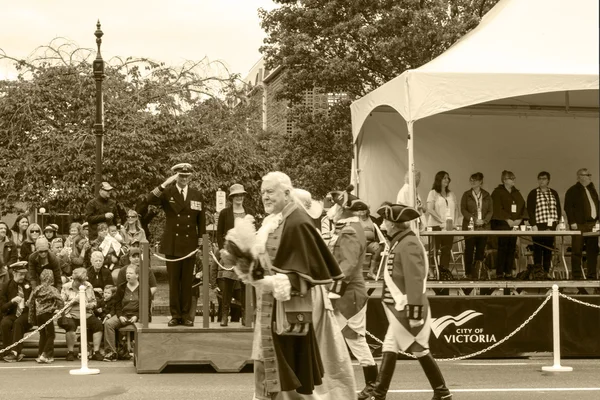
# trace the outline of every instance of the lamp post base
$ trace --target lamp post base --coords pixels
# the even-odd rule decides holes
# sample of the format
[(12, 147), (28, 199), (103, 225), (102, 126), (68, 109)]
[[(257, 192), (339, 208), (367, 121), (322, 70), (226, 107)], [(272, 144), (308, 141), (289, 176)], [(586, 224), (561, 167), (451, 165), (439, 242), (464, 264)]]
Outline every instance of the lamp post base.
[(70, 370), (70, 374), (73, 375), (95, 375), (100, 373), (99, 369), (94, 369), (84, 368), (80, 368), (82, 369)]
[(542, 367), (542, 371), (547, 372), (572, 372), (573, 370), (573, 368), (572, 367), (562, 366), (559, 364), (560, 365), (546, 366)]

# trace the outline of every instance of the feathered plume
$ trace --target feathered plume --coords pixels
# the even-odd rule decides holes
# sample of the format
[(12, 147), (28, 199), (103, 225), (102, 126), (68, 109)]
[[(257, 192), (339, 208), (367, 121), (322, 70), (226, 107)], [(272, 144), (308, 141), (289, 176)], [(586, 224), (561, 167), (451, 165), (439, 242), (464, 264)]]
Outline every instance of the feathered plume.
[(224, 249), (221, 253), (222, 259), (226, 267), (233, 267), (235, 271), (242, 280), (247, 281), (251, 275), (254, 280), (262, 278), (263, 272), (256, 260), (252, 250), (256, 245), (257, 236), (253, 217), (249, 215), (245, 217), (235, 219), (234, 228), (228, 231), (225, 244)]

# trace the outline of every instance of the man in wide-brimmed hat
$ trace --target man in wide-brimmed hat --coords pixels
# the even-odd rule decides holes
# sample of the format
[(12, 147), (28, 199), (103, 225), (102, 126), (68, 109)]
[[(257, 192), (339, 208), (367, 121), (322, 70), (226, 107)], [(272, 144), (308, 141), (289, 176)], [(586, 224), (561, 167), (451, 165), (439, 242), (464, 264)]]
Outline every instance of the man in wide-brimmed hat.
[[(362, 270), (366, 252), (367, 246), (364, 230), (356, 213), (369, 207), (364, 202), (353, 195), (334, 192), (331, 195), (339, 206), (338, 211), (333, 217), (335, 224), (335, 229), (329, 242), (329, 246), (345, 277), (333, 286), (330, 294), (336, 318), (345, 340), (352, 353), (359, 362), (363, 370), (366, 386), (358, 395), (359, 400), (366, 400), (375, 383), (378, 374), (377, 366), (366, 340), (366, 315), (368, 296)], [(354, 200), (347, 200), (352, 196)]]
[(166, 261), (169, 284), (169, 302), (171, 318), (168, 323), (169, 327), (180, 325), (191, 327), (194, 323), (189, 317), (192, 300), (192, 286), (194, 275), (195, 256), (191, 253), (202, 243), (202, 235), (206, 232), (205, 213), (203, 202), (200, 192), (189, 186), (193, 169), (190, 163), (179, 163), (172, 167), (174, 174), (153, 190), (147, 197), (148, 204), (162, 207), (166, 216), (166, 224), (160, 244), (160, 251), (168, 259), (177, 261)]
[(381, 368), (374, 387), (368, 400), (385, 400), (393, 375), (399, 350), (414, 354), (419, 362), (429, 381), (434, 392), (433, 400), (449, 400), (453, 397), (446, 385), (440, 369), (429, 351), (429, 342), (431, 315), (425, 289), (425, 285), (428, 269), (428, 263), (423, 246), (410, 227), (410, 222), (420, 217), (419, 212), (411, 207), (399, 204), (381, 206), (377, 212), (383, 219), (388, 235), (391, 239), (390, 250), (384, 270), (384, 285), (382, 295), (384, 310), (390, 324), (383, 343)]

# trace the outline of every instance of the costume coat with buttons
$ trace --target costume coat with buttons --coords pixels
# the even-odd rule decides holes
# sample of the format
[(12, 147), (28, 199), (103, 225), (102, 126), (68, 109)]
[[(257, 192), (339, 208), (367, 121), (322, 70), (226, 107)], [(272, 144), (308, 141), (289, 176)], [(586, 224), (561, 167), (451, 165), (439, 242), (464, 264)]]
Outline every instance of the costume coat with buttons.
[[(425, 291), (426, 280), (428, 269), (428, 265), (423, 246), (412, 230), (407, 229), (395, 234), (392, 238), (390, 245), (390, 253), (387, 259), (384, 273), (383, 300), (384, 309), (390, 325), (388, 329), (392, 329), (401, 350), (407, 350), (414, 341), (426, 348), (430, 347), (428, 345), (431, 323), (431, 318), (428, 301)], [(422, 306), (422, 316), (425, 321), (424, 325), (417, 328), (411, 328), (405, 309), (406, 305)]]
[(206, 231), (204, 206), (200, 192), (192, 188), (188, 185), (186, 198), (184, 201), (183, 197), (175, 184), (171, 184), (161, 192), (159, 188), (154, 189), (148, 196), (148, 204), (161, 206), (166, 214), (166, 220), (165, 229), (160, 244), (160, 251), (164, 254), (178, 257), (182, 257), (187, 255), (198, 247), (198, 240)]

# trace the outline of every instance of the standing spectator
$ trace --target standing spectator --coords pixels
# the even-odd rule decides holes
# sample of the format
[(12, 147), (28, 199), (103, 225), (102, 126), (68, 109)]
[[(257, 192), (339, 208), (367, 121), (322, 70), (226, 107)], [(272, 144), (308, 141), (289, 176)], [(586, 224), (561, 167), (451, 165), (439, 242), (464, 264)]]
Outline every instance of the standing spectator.
[[(427, 222), (425, 216), (427, 212), (426, 204), (423, 203), (421, 197), (418, 192), (418, 188), (421, 180), (421, 173), (419, 170), (415, 170), (414, 172), (415, 192), (415, 202), (414, 206), (421, 214), (420, 218), (416, 221), (418, 221), (419, 230), (423, 230), (427, 226)], [(410, 192), (409, 179), (410, 169), (405, 173), (404, 180), (404, 184), (400, 190), (397, 195), (396, 203), (408, 205), (412, 205), (412, 202), (410, 198)]]
[(148, 203), (147, 196), (145, 195), (140, 195), (136, 203), (135, 210), (139, 216), (139, 220), (144, 231), (146, 237), (149, 242), (153, 239), (149, 228), (149, 224), (155, 216), (159, 214), (159, 207), (152, 205), (151, 207)]
[(65, 310), (64, 316), (58, 325), (66, 331), (65, 335), (68, 351), (66, 357), (66, 361), (75, 361), (74, 347), (76, 340), (76, 330), (80, 323), (79, 287), (83, 285), (85, 289), (86, 305), (85, 303), (87, 328), (92, 331), (93, 349), (92, 360), (102, 361), (104, 359), (99, 350), (102, 342), (103, 326), (101, 321), (92, 313), (96, 306), (96, 298), (91, 284), (87, 280), (87, 271), (83, 268), (77, 268), (73, 270), (72, 280), (64, 284), (61, 292), (61, 296), (65, 304), (69, 303), (71, 300), (75, 300), (72, 306)]
[[(564, 208), (568, 221), (572, 230), (578, 230), (583, 233), (592, 231), (594, 224), (598, 221), (599, 211), (599, 200), (598, 193), (591, 180), (591, 175), (585, 167), (577, 171), (578, 182), (567, 190), (565, 197), (565, 204)], [(597, 261), (599, 250), (597, 237), (572, 236), (572, 274), (574, 279), (583, 279), (582, 256), (583, 247), (585, 243), (587, 266), (587, 279), (597, 279)]]
[[(491, 226), (493, 230), (511, 230), (521, 224), (523, 220), (528, 218), (525, 202), (519, 190), (514, 187), (516, 176), (510, 171), (504, 170), (501, 175), (501, 184), (492, 192), (493, 208), (493, 214)], [(514, 236), (500, 236), (498, 239), (498, 250), (496, 266), (496, 279), (512, 279), (512, 271), (515, 260), (515, 255), (517, 238)]]
[(26, 239), (22, 242), (21, 246), (20, 255), (20, 261), (28, 261), (29, 257), (35, 250), (35, 246), (36, 240), (42, 236), (41, 227), (36, 223), (32, 223), (27, 227), (26, 234)]
[(123, 226), (122, 233), (125, 245), (129, 246), (133, 242), (141, 242), (142, 240), (146, 240), (146, 235), (144, 230), (139, 219), (138, 213), (135, 210), (131, 209), (127, 211), (127, 219)]
[(62, 283), (61, 277), (62, 273), (58, 260), (54, 254), (49, 251), (49, 245), (47, 240), (45, 237), (41, 237), (36, 240), (35, 248), (36, 246), (36, 251), (29, 256), (28, 263), (29, 277), (28, 277), (33, 289), (35, 289), (40, 280), (40, 275), (43, 270), (48, 269), (52, 271), (54, 275), (54, 284), (57, 289), (61, 291)]
[[(532, 227), (533, 231), (555, 231), (559, 221), (562, 217), (560, 200), (557, 192), (553, 189), (549, 188), (550, 177), (550, 173), (543, 171), (537, 175), (538, 183), (538, 188), (531, 190), (527, 197), (527, 208), (529, 219), (529, 223)], [(550, 270), (555, 240), (553, 236), (533, 236), (533, 252), (534, 264), (542, 266), (547, 274)]]
[[(459, 216), (458, 205), (456, 197), (449, 187), (451, 180), (448, 173), (444, 171), (439, 171), (435, 176), (434, 182), (431, 190), (428, 195), (427, 201), (428, 219), (428, 225), (434, 231), (452, 231), (457, 223)], [(437, 257), (437, 253), (441, 251), (440, 258), (440, 266), (447, 269), (449, 268), (453, 243), (453, 236), (440, 236), (433, 239), (435, 250), (434, 257)]]
[[(2, 333), (3, 349), (22, 339), (31, 326), (28, 321), (28, 310), (27, 299), (29, 299), (31, 292), (31, 287), (28, 281), (25, 279), (27, 274), (27, 266), (23, 263), (17, 263), (12, 270), (12, 279), (5, 283), (0, 288), (0, 307), (3, 317), (0, 323), (0, 328)], [(17, 345), (2, 358), (7, 362), (18, 362), (22, 360), (24, 356), (21, 352), (23, 345), (22, 343)]]
[(71, 269), (72, 271), (76, 268), (83, 268), (87, 269), (91, 265), (90, 258), (92, 250), (91, 249), (91, 245), (89, 241), (86, 237), (82, 236), (76, 236), (72, 244), (72, 249), (70, 257)]
[(171, 318), (167, 325), (171, 327), (182, 324), (186, 326), (193, 326), (193, 322), (189, 318), (192, 300), (192, 283), (194, 278), (195, 254), (190, 254), (202, 244), (202, 235), (206, 232), (205, 213), (201, 196), (199, 192), (189, 186), (193, 170), (191, 165), (187, 163), (179, 163), (171, 169), (176, 173), (168, 178), (148, 195), (148, 204), (161, 206), (166, 215), (166, 223), (160, 246), (160, 252), (164, 254), (167, 259), (173, 260), (185, 257), (182, 261), (166, 261), (169, 283), (169, 302)]
[[(41, 326), (51, 319), (63, 307), (64, 303), (59, 291), (54, 285), (54, 277), (51, 270), (46, 269), (41, 272), (40, 279), (40, 283), (32, 292), (29, 301), (30, 306), (29, 313), (29, 324), (34, 325)], [(52, 363), (54, 360), (54, 345), (55, 333), (54, 324), (50, 321), (40, 332), (38, 351), (38, 357), (35, 362), (42, 363)]]
[[(469, 181), (472, 188), (462, 194), (461, 203), (461, 212), (463, 217), (462, 230), (466, 232), (472, 219), (475, 230), (489, 230), (491, 226), (490, 224), (493, 214), (493, 202), (489, 193), (482, 188), (484, 176), (480, 171), (471, 175)], [(468, 279), (476, 279), (472, 274), (474, 263), (484, 261), (486, 242), (487, 244), (487, 236), (465, 236), (465, 251), (464, 255), (465, 267), (465, 277)]]
[(90, 236), (89, 231), (89, 224), (86, 220), (81, 226), (81, 233), (84, 237), (89, 239)]
[(29, 221), (27, 216), (23, 214), (17, 216), (12, 228), (12, 239), (16, 246), (17, 250), (17, 256), (19, 260), (22, 260), (20, 253), (20, 249), (22, 244), (27, 238), (26, 231), (29, 225)]
[[(225, 237), (228, 231), (233, 228), (235, 219), (239, 218), (243, 218), (247, 215), (253, 215), (243, 204), (247, 194), (242, 184), (233, 184), (230, 188), (228, 199), (232, 202), (219, 213), (217, 232), (217, 242), (220, 250), (224, 248)], [(235, 284), (239, 279), (233, 270), (230, 271), (219, 268), (217, 279), (222, 296), (220, 306), (221, 326), (228, 326), (231, 303)], [(245, 285), (241, 283), (241, 292), (242, 316), (245, 304)]]
[(13, 263), (17, 262), (18, 257), (16, 244), (12, 241), (8, 235), (10, 231), (7, 224), (4, 222), (0, 222), (0, 284), (4, 283), (9, 281), (10, 277), (9, 278), (8, 267)]
[(58, 225), (54, 224), (49, 224), (51, 225), (46, 226), (43, 231), (44, 235), (48, 241), (50, 243), (51, 243), (53, 239), (58, 237), (58, 229), (59, 229)]
[(115, 338), (115, 330), (119, 328), (130, 324), (134, 324), (140, 319), (139, 282), (139, 266), (129, 265), (126, 269), (126, 282), (118, 285), (115, 297), (115, 310), (116, 314), (106, 321), (104, 326), (105, 348), (107, 352), (103, 361), (117, 361), (117, 356)]
[(103, 292), (106, 285), (114, 285), (113, 279), (109, 270), (104, 265), (104, 257), (101, 251), (93, 251), (90, 258), (91, 266), (87, 270), (88, 281), (92, 286), (96, 295), (96, 299), (102, 298)]
[(90, 240), (96, 239), (98, 235), (97, 230), (97, 225), (102, 222), (106, 223), (107, 225), (116, 224), (120, 219), (119, 212), (116, 201), (110, 198), (113, 187), (106, 182), (102, 182), (99, 191), (98, 196), (87, 203), (85, 211), (87, 221), (89, 225), (89, 236)]

